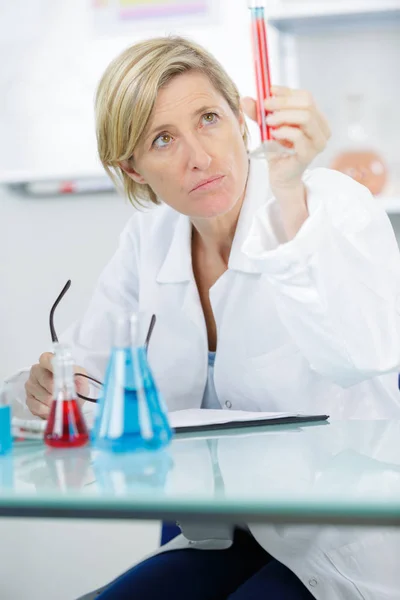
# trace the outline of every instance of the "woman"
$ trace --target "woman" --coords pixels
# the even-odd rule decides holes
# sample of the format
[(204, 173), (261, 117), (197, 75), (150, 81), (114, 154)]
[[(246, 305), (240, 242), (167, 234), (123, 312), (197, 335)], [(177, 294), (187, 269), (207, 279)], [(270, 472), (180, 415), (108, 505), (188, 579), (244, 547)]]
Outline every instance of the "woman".
[[(99, 85), (96, 102), (97, 139), (100, 157), (108, 174), (121, 180), (131, 202), (145, 204), (147, 210), (136, 212), (123, 232), (119, 248), (101, 276), (86, 316), (63, 337), (72, 345), (77, 364), (96, 376), (102, 377), (111, 343), (107, 312), (138, 311), (146, 324), (154, 312), (158, 319), (150, 347), (150, 363), (170, 410), (195, 407), (300, 412), (326, 412), (333, 418), (399, 418), (399, 400), (394, 388), (400, 355), (400, 261), (396, 241), (387, 216), (367, 189), (340, 173), (323, 169), (305, 170), (330, 138), (328, 125), (308, 93), (279, 87), (265, 104), (276, 139), (294, 145), (295, 155), (270, 157), (268, 162), (249, 160), (244, 112), (255, 118), (255, 102), (248, 98), (241, 103), (236, 87), (217, 61), (200, 47), (182, 38), (159, 38), (133, 45), (110, 64)], [(253, 526), (227, 533), (223, 549), (193, 552), (183, 535), (169, 545), (177, 550), (149, 558), (103, 592), (100, 599), (151, 598), (168, 597), (178, 599), (316, 598), (326, 600), (398, 597), (398, 574), (375, 568), (377, 559), (389, 549), (385, 534), (329, 528), (306, 528)], [(48, 416), (52, 385), (50, 354), (44, 354), (32, 368), (25, 384), (27, 408), (39, 418)], [(350, 571), (342, 568), (336, 557), (343, 552), (352, 559)], [(213, 538), (208, 528), (203, 537)]]

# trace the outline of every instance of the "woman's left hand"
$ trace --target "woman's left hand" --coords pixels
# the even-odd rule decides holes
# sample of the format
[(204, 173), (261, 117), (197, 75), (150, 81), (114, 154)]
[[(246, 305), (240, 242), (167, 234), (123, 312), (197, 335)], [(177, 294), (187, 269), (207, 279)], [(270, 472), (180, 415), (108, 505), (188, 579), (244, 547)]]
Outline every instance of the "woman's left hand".
[[(265, 108), (267, 112), (267, 123), (271, 128), (271, 136), (283, 145), (294, 149), (295, 155), (268, 155), (270, 184), (273, 190), (288, 190), (298, 187), (301, 182), (303, 173), (315, 157), (323, 151), (331, 134), (329, 126), (326, 119), (317, 108), (311, 94), (304, 90), (296, 90), (281, 86), (274, 86), (270, 89), (273, 95), (265, 101)], [(256, 122), (256, 102), (251, 98), (242, 98), (242, 104), (243, 110), (248, 117)]]

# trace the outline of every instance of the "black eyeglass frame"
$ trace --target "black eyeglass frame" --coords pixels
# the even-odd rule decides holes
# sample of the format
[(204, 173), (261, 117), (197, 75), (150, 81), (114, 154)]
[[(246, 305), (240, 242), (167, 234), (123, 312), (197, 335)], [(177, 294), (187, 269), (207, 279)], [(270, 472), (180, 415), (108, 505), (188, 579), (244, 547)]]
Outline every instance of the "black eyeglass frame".
[[(54, 316), (55, 310), (62, 299), (71, 286), (71, 280), (68, 280), (51, 308), (49, 318), (49, 322), (51, 337), (53, 343), (58, 343), (58, 337), (54, 325)], [(147, 354), (149, 344), (153, 331), (156, 321), (156, 317), (153, 313), (150, 323), (149, 327), (144, 344), (145, 350)], [(104, 384), (97, 379), (84, 373), (76, 373), (75, 376), (83, 377), (101, 386)], [(91, 402), (96, 403), (98, 399), (94, 399), (83, 395), (77, 392), (77, 396), (81, 399)]]

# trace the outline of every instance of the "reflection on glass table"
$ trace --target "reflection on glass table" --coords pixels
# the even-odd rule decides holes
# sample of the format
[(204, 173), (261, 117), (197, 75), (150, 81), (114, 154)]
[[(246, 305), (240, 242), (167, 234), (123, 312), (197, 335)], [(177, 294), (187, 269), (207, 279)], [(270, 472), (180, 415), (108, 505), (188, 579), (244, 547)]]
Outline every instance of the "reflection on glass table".
[(40, 441), (16, 443), (9, 462), (0, 462), (0, 514), (6, 515), (110, 517), (178, 519), (191, 517), (230, 522), (400, 524), (400, 421), (383, 421), (334, 421), (330, 423), (304, 426), (274, 426), (209, 433), (177, 435), (168, 449), (158, 453), (113, 455), (89, 447), (62, 451), (45, 448)]

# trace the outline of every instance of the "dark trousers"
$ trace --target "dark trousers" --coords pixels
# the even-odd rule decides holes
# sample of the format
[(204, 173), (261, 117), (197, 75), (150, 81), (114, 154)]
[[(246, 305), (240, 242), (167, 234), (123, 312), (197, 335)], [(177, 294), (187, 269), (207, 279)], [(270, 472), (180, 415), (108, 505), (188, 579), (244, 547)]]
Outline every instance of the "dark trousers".
[(227, 550), (196, 550), (192, 549), (174, 550), (152, 557), (135, 566), (119, 578), (97, 597), (98, 600), (228, 600), (312, 600), (313, 596), (302, 583), (289, 569), (269, 555), (254, 539), (248, 532), (236, 528), (233, 545)]

